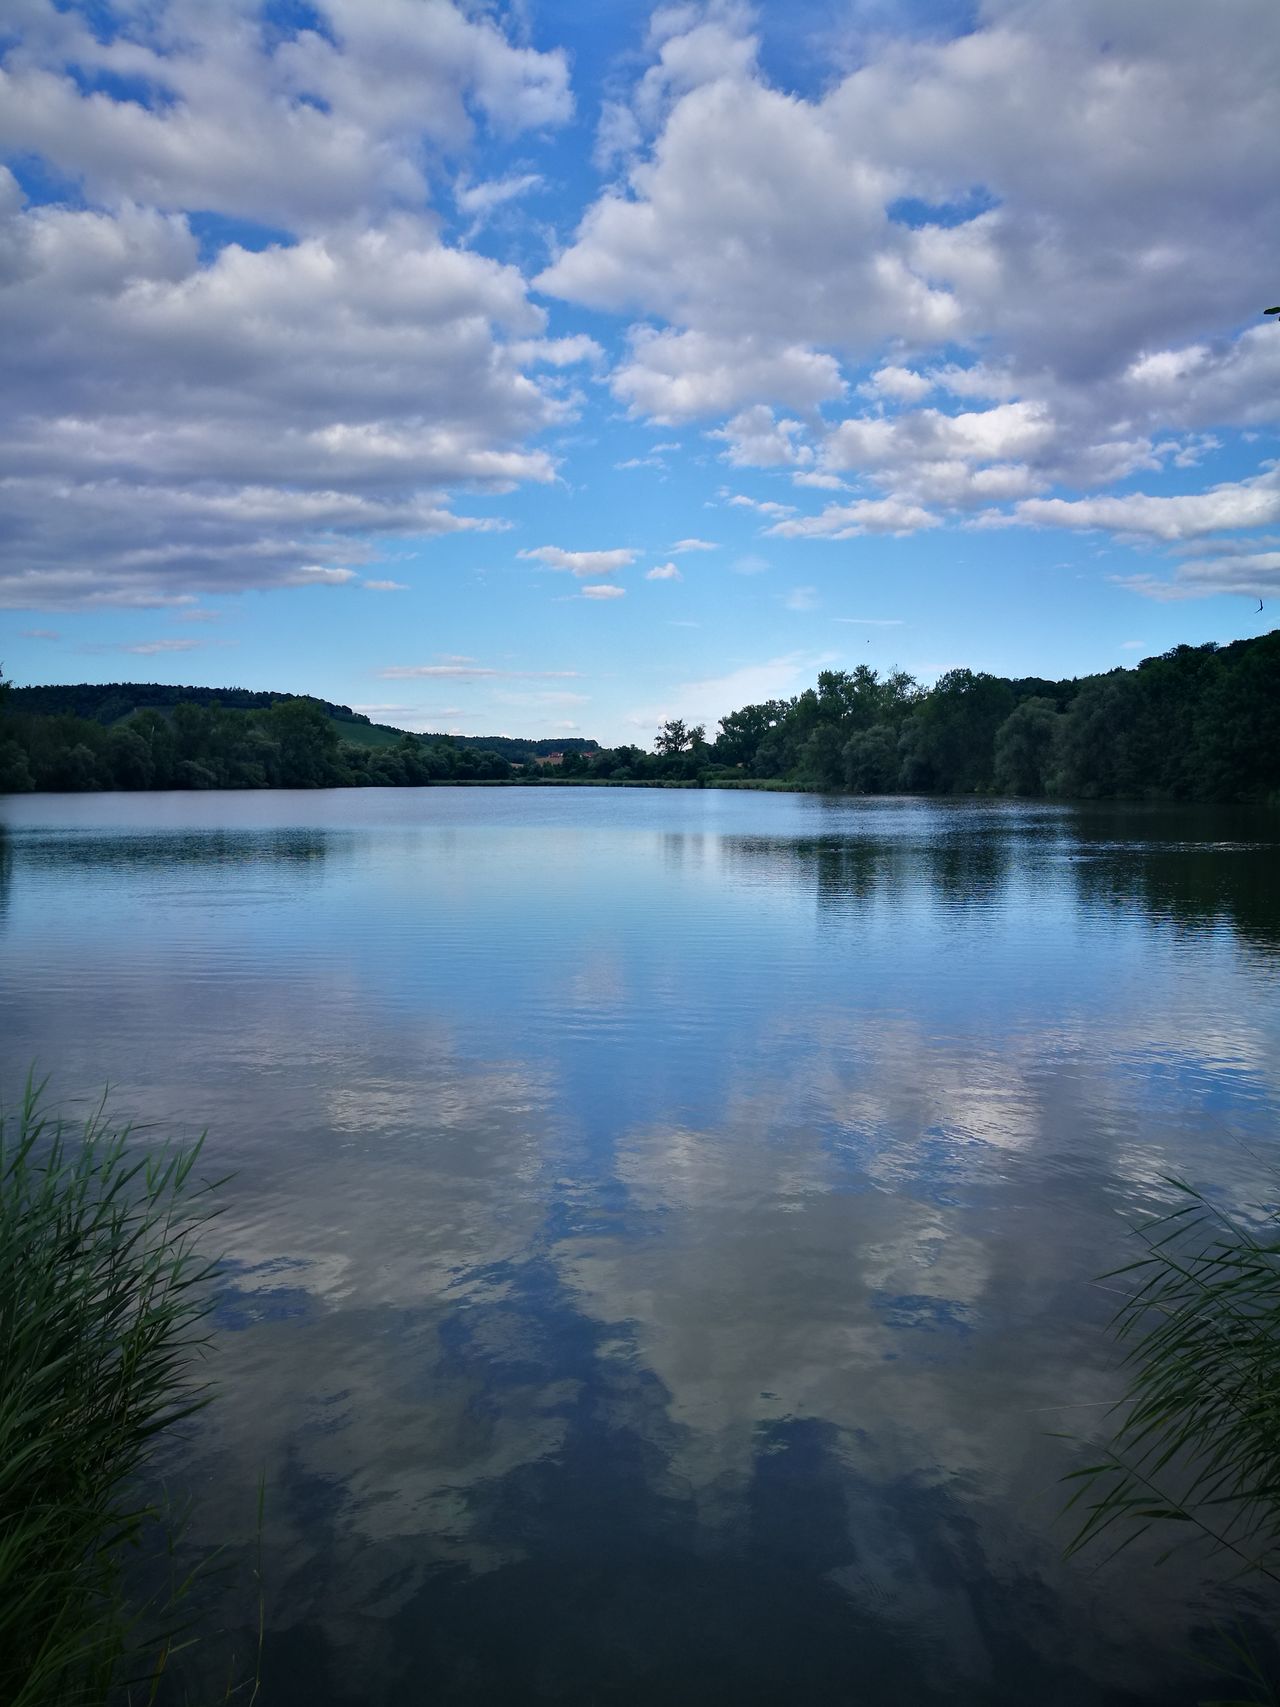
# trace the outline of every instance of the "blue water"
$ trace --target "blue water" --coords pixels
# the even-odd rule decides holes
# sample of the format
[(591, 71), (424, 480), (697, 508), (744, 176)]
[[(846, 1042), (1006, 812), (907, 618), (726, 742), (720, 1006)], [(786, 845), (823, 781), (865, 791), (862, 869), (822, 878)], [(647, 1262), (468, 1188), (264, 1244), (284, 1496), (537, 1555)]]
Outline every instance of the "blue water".
[[(209, 1369), (222, 1391), (180, 1458), (197, 1504), (189, 1539), (239, 1559), (266, 1479), (264, 1707), (405, 1702), (1126, 1704), (1155, 1707), (1223, 1693), (1192, 1652), (1215, 1617), (1266, 1608), (1199, 1554), (1154, 1565), (1155, 1548), (1063, 1562), (1062, 1473), (1084, 1460), (1123, 1381), (1105, 1327), (1115, 1300), (1092, 1280), (1130, 1254), (1126, 1227), (1181, 1174), (1240, 1204), (1272, 1197), (1280, 1081), (1280, 822), (1246, 811), (834, 799), (709, 791), (446, 789), (0, 798), (0, 1083), (10, 1101), (33, 1060), (71, 1111), (109, 1082), (118, 1115), (206, 1140), (209, 1171), (234, 1171), (218, 1233), (227, 1254)], [(233, 1580), (222, 1612), (234, 1628), (257, 1614)]]

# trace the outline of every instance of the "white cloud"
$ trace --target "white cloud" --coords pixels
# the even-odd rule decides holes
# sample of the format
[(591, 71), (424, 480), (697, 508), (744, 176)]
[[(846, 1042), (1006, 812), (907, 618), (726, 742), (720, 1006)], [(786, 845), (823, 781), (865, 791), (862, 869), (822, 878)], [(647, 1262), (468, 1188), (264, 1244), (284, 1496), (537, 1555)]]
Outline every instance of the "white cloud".
[(1222, 594), (1240, 595), (1261, 600), (1280, 597), (1280, 550), (1248, 553), (1235, 553), (1189, 560), (1179, 564), (1171, 581), (1162, 581), (1149, 574), (1124, 578), (1121, 583), (1146, 596), (1164, 601)]
[(521, 449), (519, 441), (563, 412), (527, 375), (503, 343), (504, 332), (541, 329), (515, 270), (441, 246), (422, 223), (401, 219), (378, 230), (342, 231), (257, 253), (230, 246), (203, 264), (186, 219), (129, 207), (119, 214), (24, 206), (1, 168), (0, 242), (10, 258), (0, 281), (0, 310), (9, 332), (0, 349), (0, 444), (9, 535), (0, 604), (38, 608), (79, 603), (166, 603), (187, 592), (289, 584), (305, 564), (352, 551), (340, 540), (383, 533), (429, 534), (496, 525), (455, 515), (439, 495), (451, 483), (502, 489), (522, 480), (549, 481), (555, 467), (546, 452)]
[(355, 571), (344, 567), (332, 567), (315, 564), (308, 564), (297, 567), (286, 578), (289, 585), (345, 585), (356, 579)]
[[(572, 416), (575, 399), (524, 372), (599, 357), (590, 338), (551, 339), (517, 269), (445, 245), (427, 208), (428, 174), (465, 146), (478, 118), (499, 134), (562, 122), (571, 112), (565, 57), (510, 42), (494, 22), (442, 0), (318, 0), (318, 27), (264, 31), (250, 11), (175, 0), (118, 8), (104, 32), (47, 0), (28, 0), (0, 61), (0, 149), (37, 158), (83, 190), (87, 205), (25, 207), (13, 175), (0, 167), (0, 308), (7, 330), (0, 356), (0, 456), (5, 464), (6, 568), (0, 572), (0, 605), (171, 604), (191, 591), (297, 584), (303, 566), (360, 554), (351, 538), (493, 525), (453, 514), (444, 493), (457, 485), (495, 490), (555, 476), (551, 455), (524, 447), (533, 433)], [(186, 211), (265, 223), (261, 248), (228, 244), (206, 256)], [(477, 216), (532, 184), (517, 176), (458, 188), (459, 204)], [(118, 85), (145, 88), (146, 101), (115, 91)]]
[(526, 365), (543, 365), (558, 368), (575, 365), (584, 362), (598, 362), (605, 356), (602, 347), (590, 336), (582, 333), (563, 337), (516, 340), (507, 346), (514, 360)]
[[(494, 23), (443, 0), (317, 0), (318, 29), (300, 28), (271, 44), (249, 8), (202, 5), (186, 0), (117, 8), (105, 40), (74, 12), (59, 10), (47, 0), (25, 0), (23, 38), (0, 71), (0, 148), (42, 156), (102, 204), (123, 206), (141, 198), (163, 209), (200, 208), (298, 230), (425, 201), (424, 150), (457, 149), (468, 143), (476, 111), (503, 133), (561, 123), (571, 114), (566, 57), (511, 44)], [(100, 85), (114, 75), (144, 84), (157, 96), (147, 105), (111, 94)]]
[(694, 537), (690, 537), (679, 540), (670, 549), (674, 555), (692, 552), (716, 550), (720, 548), (717, 542), (710, 542)]
[[(958, 319), (954, 302), (911, 270), (909, 234), (892, 226), (884, 207), (895, 192), (892, 174), (871, 158), (852, 156), (824, 107), (776, 92), (760, 81), (750, 52), (698, 64), (707, 81), (687, 87), (667, 113), (650, 155), (631, 165), (628, 195), (611, 188), (588, 210), (571, 245), (539, 279), (540, 288), (595, 308), (638, 309), (714, 339), (760, 339), (776, 349), (879, 339), (893, 332), (943, 337)], [(770, 400), (793, 401), (777, 392)]]
[(742, 665), (720, 676), (684, 682), (673, 687), (660, 702), (631, 711), (625, 720), (635, 728), (654, 731), (666, 719), (678, 715), (690, 722), (705, 722), (710, 733), (723, 715), (746, 704), (789, 697), (811, 684), (816, 671), (834, 661), (834, 655), (794, 652), (761, 662)]
[(905, 411), (895, 416), (865, 415), (840, 421), (827, 436), (820, 457), (825, 468), (866, 473), (896, 496), (927, 504), (968, 505), (1019, 498), (1044, 489), (1060, 470), (1060, 434), (1045, 405), (1018, 401), (950, 416), (934, 408)]
[(787, 609), (794, 612), (810, 612), (817, 609), (820, 603), (816, 588), (809, 586), (801, 586), (791, 590), (784, 601)]
[(748, 508), (767, 516), (781, 518), (796, 514), (795, 507), (775, 500), (759, 500), (747, 494), (728, 494), (721, 492), (730, 507)]
[(769, 345), (751, 336), (727, 337), (696, 330), (677, 332), (642, 326), (631, 330), (627, 354), (612, 374), (612, 390), (635, 414), (673, 426), (702, 416), (718, 414), (763, 396), (802, 409), (842, 396), (845, 387), (835, 357), (795, 345)]
[(924, 461), (957, 460), (982, 464), (1037, 454), (1052, 440), (1054, 429), (1044, 405), (1017, 401), (951, 417), (933, 408), (914, 411), (889, 419), (882, 417), (851, 418), (840, 423), (827, 439), (823, 457), (825, 464), (838, 469), (862, 469), (908, 458)]
[(683, 579), (681, 572), (674, 562), (669, 562), (662, 565), (653, 567), (645, 573), (645, 580), (673, 581)]
[(632, 564), (639, 554), (635, 548), (619, 548), (603, 550), (568, 550), (555, 546), (542, 546), (535, 548), (520, 550), (517, 555), (523, 559), (536, 560), (555, 570), (565, 570), (578, 577), (613, 573)]
[(389, 579), (364, 579), (361, 584), (364, 588), (376, 591), (408, 590), (408, 584)]
[(829, 490), (842, 490), (846, 488), (846, 483), (836, 475), (807, 469), (792, 473), (792, 480), (794, 485)]
[[(1212, 429), (1280, 420), (1280, 339), (1257, 323), (1259, 280), (1275, 271), (1280, 179), (1258, 168), (1271, 145), (1280, 59), (1273, 0), (1235, 0), (1230, 8), (1181, 7), (1172, 28), (1165, 0), (1133, 0), (1120, 11), (1097, 0), (989, 1), (973, 28), (952, 38), (887, 30), (861, 37), (854, 69), (808, 99), (772, 86), (762, 68), (747, 12), (671, 7), (650, 43), (654, 62), (608, 121), (626, 177), (605, 189), (538, 284), (571, 301), (637, 318), (613, 387), (633, 411), (671, 420), (719, 417), (735, 460), (783, 467), (796, 459), (800, 432), (778, 434), (756, 410), (790, 409), (810, 423), (820, 475), (865, 468), (889, 500), (949, 507), (1021, 501), (1062, 486), (1082, 491), (1170, 461), (1184, 468), (1205, 452)], [(877, 363), (862, 390), (888, 412), (839, 426), (823, 448), (814, 413), (842, 393), (841, 363)], [(995, 406), (953, 415), (920, 407), (932, 389)]]
[(1096, 496), (1078, 500), (1056, 499), (1031, 499), (1015, 505), (1015, 519), (1030, 525), (1089, 529), (1103, 528), (1124, 534), (1141, 535), (1168, 542), (1184, 540), (1226, 529), (1250, 528), (1280, 522), (1280, 466), (1243, 481), (1223, 483), (1201, 493), (1160, 496), (1137, 493), (1121, 496)]
[(931, 377), (899, 365), (886, 364), (871, 375), (868, 383), (871, 388), (885, 396), (900, 402), (917, 402), (933, 390), (935, 382)]
[(775, 418), (773, 410), (766, 405), (758, 404), (740, 412), (710, 436), (727, 441), (729, 448), (724, 454), (724, 459), (735, 466), (767, 467), (783, 465), (802, 465), (812, 461), (814, 452), (809, 445), (797, 442), (797, 436), (805, 431), (802, 421), (786, 418)]
[(613, 584), (584, 585), (581, 590), (581, 597), (591, 600), (608, 600), (625, 597), (626, 589)]
[(445, 678), (460, 680), (514, 679), (577, 679), (577, 671), (519, 671), (479, 665), (473, 660), (458, 660), (425, 665), (395, 666), (383, 667), (374, 672), (379, 678), (396, 680)]
[(154, 656), (172, 653), (184, 653), (200, 649), (204, 643), (193, 639), (166, 638), (127, 644), (123, 643), (114, 649), (130, 654), (142, 656)]
[(544, 186), (544, 179), (538, 173), (522, 173), (472, 184), (464, 174), (454, 186), (454, 200), (460, 211), (472, 215), (471, 237), (477, 233), (497, 209)]
[(939, 518), (916, 504), (895, 498), (856, 500), (846, 505), (830, 505), (817, 516), (800, 517), (778, 522), (766, 531), (772, 534), (794, 538), (848, 538), (867, 533), (903, 535), (940, 525)]

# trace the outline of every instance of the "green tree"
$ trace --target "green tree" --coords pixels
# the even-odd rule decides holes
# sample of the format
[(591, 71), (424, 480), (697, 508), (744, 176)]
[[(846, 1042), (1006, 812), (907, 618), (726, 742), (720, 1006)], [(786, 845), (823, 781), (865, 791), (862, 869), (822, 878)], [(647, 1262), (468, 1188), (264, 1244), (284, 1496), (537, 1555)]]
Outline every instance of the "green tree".
[(983, 672), (958, 669), (945, 673), (912, 716), (909, 742), (904, 751), (904, 782), (911, 789), (975, 792), (989, 787), (993, 780), (995, 732), (1014, 709), (1013, 691), (1008, 681)]
[(844, 752), (846, 741), (841, 726), (833, 722), (822, 722), (810, 732), (801, 750), (798, 780), (803, 786), (825, 791), (841, 787), (845, 779)]
[(714, 748), (715, 757), (721, 763), (749, 768), (753, 765), (762, 742), (769, 732), (782, 724), (788, 708), (788, 701), (771, 700), (742, 708), (721, 718)]
[(294, 698), (275, 702), (264, 721), (280, 749), (281, 785), (287, 787), (302, 788), (335, 786), (341, 779), (338, 758), (339, 738), (335, 727), (320, 704), (310, 699)]
[(676, 757), (692, 748), (705, 745), (705, 725), (687, 727), (683, 720), (677, 718), (664, 722), (655, 740), (655, 749), (661, 756)]
[(118, 727), (110, 731), (107, 746), (107, 757), (114, 787), (127, 790), (144, 790), (150, 788), (154, 774), (150, 748), (139, 733), (127, 727)]
[(845, 783), (852, 791), (863, 794), (891, 793), (897, 785), (901, 764), (898, 735), (892, 725), (882, 722), (854, 734), (844, 746), (842, 756)]
[(994, 783), (1001, 792), (1022, 796), (1037, 796), (1045, 793), (1054, 767), (1055, 740), (1059, 721), (1055, 702), (1033, 696), (1023, 701), (997, 730), (994, 743)]
[(0, 795), (30, 792), (35, 789), (35, 781), (32, 775), (25, 750), (16, 740), (0, 740)]
[(1132, 688), (1126, 681), (1124, 672), (1118, 671), (1110, 676), (1087, 680), (1060, 721), (1057, 749), (1058, 763), (1049, 788), (1052, 793), (1069, 798), (1131, 797), (1136, 791), (1136, 782), (1129, 770), (1124, 740), (1129, 726)]

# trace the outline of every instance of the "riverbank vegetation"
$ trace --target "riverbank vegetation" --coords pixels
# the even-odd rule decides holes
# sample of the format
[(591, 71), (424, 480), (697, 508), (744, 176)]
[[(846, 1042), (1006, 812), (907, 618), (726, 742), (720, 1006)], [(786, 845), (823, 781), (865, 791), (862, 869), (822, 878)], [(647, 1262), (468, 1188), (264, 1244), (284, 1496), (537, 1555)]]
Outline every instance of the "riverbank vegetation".
[[(1162, 1558), (1180, 1545), (1197, 1544), (1222, 1561), (1231, 1583), (1264, 1578), (1273, 1597), (1280, 1580), (1280, 1210), (1232, 1216), (1203, 1194), (1173, 1180), (1178, 1202), (1170, 1211), (1137, 1228), (1143, 1254), (1103, 1280), (1124, 1292), (1112, 1324), (1131, 1376), (1115, 1414), (1115, 1427), (1098, 1456), (1066, 1478), (1077, 1486), (1066, 1508), (1079, 1520), (1069, 1554), (1105, 1541), (1118, 1552), (1149, 1531), (1166, 1543)], [(1249, 1689), (1248, 1702), (1277, 1701), (1265, 1675), (1274, 1666), (1260, 1660), (1247, 1633), (1227, 1637), (1223, 1669)]]
[(30, 1087), (16, 1115), (0, 1119), (0, 1698), (10, 1707), (101, 1707), (134, 1683), (136, 1700), (148, 1700), (174, 1649), (184, 1596), (170, 1585), (139, 1600), (134, 1587), (140, 1567), (165, 1557), (171, 1533), (154, 1493), (155, 1457), (167, 1433), (207, 1402), (198, 1367), (213, 1270), (200, 1245), (215, 1199), (195, 1175), (201, 1145), (142, 1150), (98, 1108), (81, 1128), (70, 1129), (44, 1112), (39, 1087)]
[(579, 739), (556, 743), (409, 734), (372, 725), (346, 708), (298, 697), (160, 688), (137, 709), (139, 689), (18, 689), (0, 719), (0, 791), (375, 786), (468, 782), (594, 782), (710, 786), (781, 786), (820, 791), (1234, 801), (1280, 799), (1280, 631), (1229, 645), (1180, 646), (1131, 668), (1079, 679), (1007, 678), (956, 668), (927, 688), (903, 671), (824, 670), (813, 688), (789, 699), (752, 704), (724, 715), (714, 736), (675, 717), (664, 724), (651, 751), (630, 743), (606, 750)]

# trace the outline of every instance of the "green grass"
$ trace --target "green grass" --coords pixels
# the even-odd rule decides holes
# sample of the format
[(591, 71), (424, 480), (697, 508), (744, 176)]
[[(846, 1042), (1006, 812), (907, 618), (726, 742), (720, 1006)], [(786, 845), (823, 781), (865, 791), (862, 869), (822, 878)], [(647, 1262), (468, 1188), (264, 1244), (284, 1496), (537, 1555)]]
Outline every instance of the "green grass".
[(1121, 1547), (1154, 1527), (1168, 1534), (1172, 1546), (1185, 1537), (1206, 1538), (1243, 1570), (1259, 1572), (1280, 1583), (1280, 1218), (1273, 1212), (1257, 1227), (1227, 1214), (1190, 1187), (1171, 1180), (1181, 1199), (1173, 1211), (1138, 1229), (1145, 1254), (1105, 1279), (1124, 1282), (1129, 1290), (1112, 1323), (1133, 1374), (1111, 1443), (1101, 1459), (1072, 1473), (1079, 1485), (1070, 1503), (1082, 1519), (1070, 1550), (1076, 1551), (1105, 1534), (1118, 1535)]
[[(1079, 1519), (1069, 1555), (1106, 1539), (1116, 1554), (1148, 1532), (1164, 1543), (1158, 1563), (1184, 1542), (1200, 1542), (1231, 1575), (1280, 1583), (1280, 1213), (1273, 1209), (1251, 1220), (1228, 1214), (1181, 1181), (1168, 1180), (1178, 1199), (1175, 1209), (1135, 1229), (1145, 1248), (1137, 1260), (1102, 1278), (1123, 1285), (1126, 1295), (1112, 1322), (1132, 1375), (1103, 1454), (1066, 1478), (1078, 1484), (1066, 1507)], [(1246, 1707), (1279, 1699), (1247, 1632), (1220, 1629), (1205, 1664), (1248, 1694), (1216, 1699), (1211, 1707)]]
[(139, 1150), (130, 1129), (113, 1129), (100, 1105), (78, 1128), (44, 1113), (40, 1087), (29, 1086), (17, 1114), (0, 1120), (0, 1699), (10, 1707), (97, 1707), (132, 1683), (131, 1700), (148, 1699), (175, 1646), (177, 1590), (139, 1608), (126, 1588), (126, 1562), (138, 1549), (165, 1548), (165, 1513), (145, 1489), (164, 1433), (202, 1407), (209, 1392), (198, 1376), (213, 1266), (199, 1245), (214, 1209), (213, 1188), (195, 1179), (202, 1143)]

